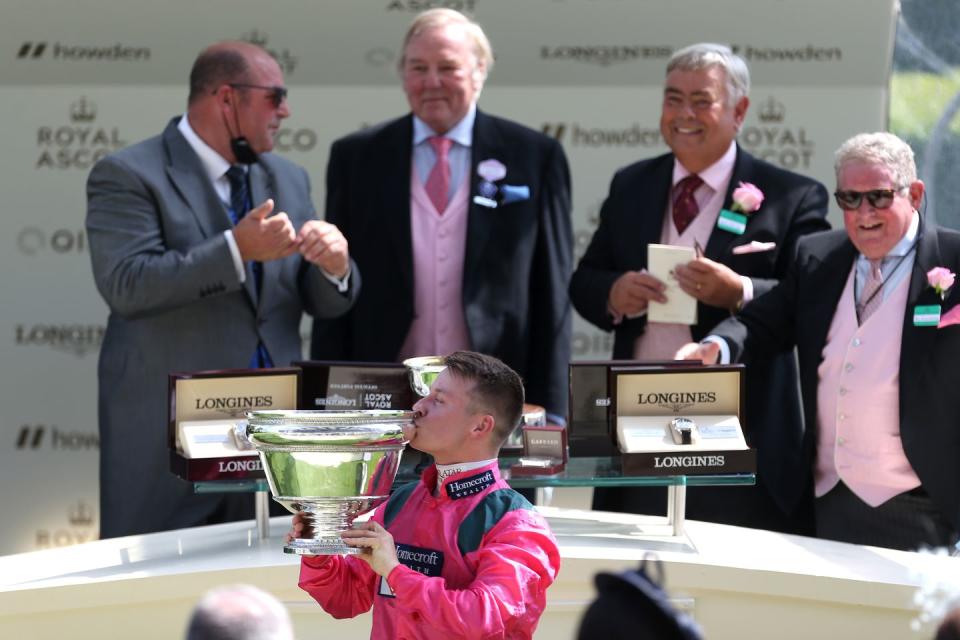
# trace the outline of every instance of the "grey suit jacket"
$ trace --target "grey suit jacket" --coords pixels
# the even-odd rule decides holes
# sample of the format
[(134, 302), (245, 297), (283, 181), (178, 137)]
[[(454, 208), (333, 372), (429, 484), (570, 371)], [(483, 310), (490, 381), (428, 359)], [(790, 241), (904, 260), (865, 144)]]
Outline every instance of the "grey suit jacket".
[[(303, 311), (317, 317), (332, 317), (347, 312), (356, 297), (360, 280), (354, 264), (350, 291), (341, 294), (317, 268), (296, 255), (263, 264), (262, 288), (258, 296), (249, 267), (245, 283), (240, 283), (224, 233), (232, 225), (199, 160), (172, 120), (162, 134), (105, 157), (92, 170), (87, 183), (88, 207), (86, 223), (95, 282), (110, 311), (98, 368), (101, 457), (101, 538), (205, 524), (218, 508), (218, 496), (195, 496), (189, 484), (174, 477), (169, 470), (167, 439), (167, 375), (173, 372), (247, 367), (260, 340), (278, 367), (301, 358), (300, 324)], [(252, 202), (274, 198), (276, 211), (286, 211), (296, 229), (315, 216), (305, 170), (268, 152), (250, 170)]]

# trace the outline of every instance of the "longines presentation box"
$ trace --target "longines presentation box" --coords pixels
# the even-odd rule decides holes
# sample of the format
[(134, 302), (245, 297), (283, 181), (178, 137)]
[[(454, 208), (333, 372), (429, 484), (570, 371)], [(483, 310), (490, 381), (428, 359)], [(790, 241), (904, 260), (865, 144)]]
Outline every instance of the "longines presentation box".
[(400, 363), (369, 363), (326, 361), (304, 361), (292, 363), (302, 370), (302, 375), (299, 408), (307, 410), (355, 410), (380, 409), (409, 410), (419, 398), (412, 389), (407, 368)]
[(168, 440), (170, 449), (171, 469), (178, 477), (188, 481), (241, 480), (264, 478), (259, 456), (236, 431), (236, 426), (245, 419), (245, 412), (254, 410), (288, 410), (297, 408), (301, 371), (296, 368), (221, 370), (171, 374), (169, 380)]
[(610, 371), (612, 367), (654, 367), (660, 370), (670, 367), (690, 366), (684, 363), (672, 361), (654, 363), (629, 360), (589, 360), (569, 363), (569, 400), (568, 425), (569, 453), (570, 457), (615, 456), (620, 454), (613, 436), (611, 406)]
[(624, 475), (702, 475), (756, 473), (755, 451), (749, 449), (743, 434), (742, 410), (744, 406), (743, 365), (708, 366), (684, 364), (680, 366), (614, 366), (609, 369), (609, 387), (611, 391), (612, 438), (621, 455), (621, 470)]

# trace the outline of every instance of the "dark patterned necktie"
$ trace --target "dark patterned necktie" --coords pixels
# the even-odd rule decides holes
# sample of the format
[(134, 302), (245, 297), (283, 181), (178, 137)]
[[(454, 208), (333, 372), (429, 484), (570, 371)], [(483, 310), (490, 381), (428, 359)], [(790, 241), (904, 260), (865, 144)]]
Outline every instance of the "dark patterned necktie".
[(691, 174), (681, 180), (676, 186), (673, 193), (672, 213), (675, 226), (678, 234), (682, 234), (699, 212), (699, 206), (694, 196), (695, 191), (703, 184), (703, 180), (696, 174)]
[[(227, 170), (226, 174), (231, 190), (229, 215), (233, 224), (237, 225), (252, 207), (247, 172), (242, 166), (234, 165)], [(249, 364), (250, 368), (264, 368), (273, 366), (270, 356), (264, 345), (260, 340)], [(263, 271), (263, 266), (261, 262), (253, 262), (252, 267), (255, 289), (259, 298), (262, 289)]]

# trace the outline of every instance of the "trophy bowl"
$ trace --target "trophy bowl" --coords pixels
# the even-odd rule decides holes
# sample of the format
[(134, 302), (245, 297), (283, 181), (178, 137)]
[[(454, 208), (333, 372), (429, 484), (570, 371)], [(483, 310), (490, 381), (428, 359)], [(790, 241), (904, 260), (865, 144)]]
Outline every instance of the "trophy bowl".
[(424, 397), (429, 395), (431, 385), (436, 379), (445, 367), (442, 356), (421, 356), (406, 359), (402, 362), (407, 368), (409, 372), (411, 385), (417, 394)]
[(355, 518), (387, 500), (395, 477), (406, 440), (402, 428), (413, 421), (412, 411), (386, 410), (331, 411), (311, 410), (270, 410), (246, 412), (245, 436), (259, 453), (273, 498), (293, 513), (302, 512), (311, 537), (294, 539), (283, 548), (286, 553), (305, 555), (355, 554), (360, 551), (343, 543), (339, 533), (350, 528)]

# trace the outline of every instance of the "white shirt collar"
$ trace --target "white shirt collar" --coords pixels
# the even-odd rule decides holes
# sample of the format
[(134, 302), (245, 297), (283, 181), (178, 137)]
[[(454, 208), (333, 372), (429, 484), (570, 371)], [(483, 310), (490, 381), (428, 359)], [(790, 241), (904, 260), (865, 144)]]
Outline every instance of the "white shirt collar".
[(446, 465), (437, 464), (437, 484), (438, 488), (449, 476), (487, 466), (497, 461), (497, 458), (486, 460), (460, 463), (444, 464)]
[(177, 125), (180, 132), (200, 159), (203, 166), (209, 178), (213, 183), (222, 178), (230, 167), (230, 163), (206, 143), (199, 136), (192, 128), (188, 121), (188, 117), (185, 113)]
[[(473, 129), (476, 116), (476, 104), (473, 103), (467, 113), (458, 123), (443, 135), (444, 136), (465, 147), (471, 147)], [(415, 115), (413, 117), (413, 145), (415, 146), (421, 143), (430, 137), (438, 135), (426, 123)]]
[[(715, 193), (726, 187), (732, 174), (736, 158), (736, 144), (734, 140), (722, 157), (707, 168), (697, 174)], [(672, 184), (676, 185), (682, 179), (691, 174), (675, 157)]]

